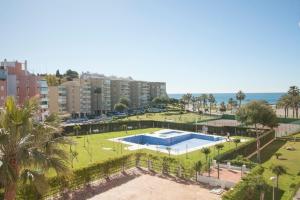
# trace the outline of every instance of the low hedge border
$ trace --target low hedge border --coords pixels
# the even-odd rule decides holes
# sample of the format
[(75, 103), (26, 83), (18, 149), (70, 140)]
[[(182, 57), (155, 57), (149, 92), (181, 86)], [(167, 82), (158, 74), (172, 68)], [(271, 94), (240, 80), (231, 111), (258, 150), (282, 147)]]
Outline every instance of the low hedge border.
[[(70, 175), (60, 176), (53, 177), (48, 179), (48, 191), (41, 196), (32, 184), (25, 184), (19, 183), (18, 188), (17, 199), (24, 199), (28, 200), (45, 199), (58, 194), (65, 191), (74, 190), (88, 184), (93, 181), (105, 178), (109, 178), (110, 175), (115, 174), (134, 167), (143, 167), (148, 168), (149, 160), (151, 160), (151, 170), (154, 171), (165, 174), (170, 174), (184, 178), (191, 178), (195, 173), (193, 166), (183, 165), (179, 160), (175, 158), (171, 158), (167, 156), (156, 156), (156, 155), (137, 152), (103, 162), (91, 165), (91, 166), (73, 171)], [(180, 165), (181, 171), (179, 175), (178, 170)]]
[[(254, 178), (258, 176), (263, 174), (264, 170), (264, 168), (260, 165), (256, 167), (252, 169), (252, 170), (247, 176), (243, 178), (243, 180), (238, 183), (239, 184), (235, 185), (233, 189), (227, 192), (222, 196), (222, 200), (229, 200), (246, 199), (250, 199), (245, 197), (248, 195), (246, 191), (248, 190), (251, 178)], [(256, 194), (253, 196), (257, 196), (260, 194)], [(254, 191), (257, 193), (258, 193), (258, 191)]]

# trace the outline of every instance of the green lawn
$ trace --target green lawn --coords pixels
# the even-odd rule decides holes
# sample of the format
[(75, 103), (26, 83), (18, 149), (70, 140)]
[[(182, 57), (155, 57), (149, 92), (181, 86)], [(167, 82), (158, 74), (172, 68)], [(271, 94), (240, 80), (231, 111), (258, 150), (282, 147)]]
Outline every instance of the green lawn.
[[(109, 141), (108, 139), (118, 137), (146, 133), (150, 133), (159, 130), (158, 128), (151, 128), (149, 129), (145, 129), (131, 130), (127, 133), (124, 131), (96, 134), (85, 136), (78, 136), (80, 137), (72, 136), (72, 137), (77, 144), (72, 149), (79, 153), (77, 159), (74, 159), (74, 169), (78, 169), (89, 165), (94, 163), (98, 163), (106, 160), (112, 158), (133, 152), (134, 151), (125, 150), (126, 145), (116, 142)], [(197, 150), (189, 153), (176, 156), (171, 156), (179, 159), (185, 163), (193, 163), (199, 160), (205, 161), (205, 157), (201, 150)], [(232, 142), (226, 142), (224, 148), (221, 153), (229, 150), (230, 149), (235, 148), (235, 144)], [(156, 151), (146, 150), (137, 150), (139, 151), (146, 152), (161, 156), (161, 155), (168, 156), (168, 154), (161, 153)], [(217, 152), (214, 147), (211, 147), (211, 153), (210, 158), (217, 154)], [(84, 138), (86, 144), (84, 148)], [(69, 146), (65, 148), (69, 150)]]
[(131, 120), (131, 121), (138, 120), (146, 120), (163, 121), (167, 121), (181, 123), (195, 123), (196, 119), (199, 122), (205, 120), (214, 119), (218, 118), (216, 116), (202, 115), (194, 113), (186, 113), (180, 114), (180, 112), (165, 112), (161, 113), (147, 113), (142, 115), (132, 116), (122, 119), (122, 121), (126, 121)]
[[(263, 163), (262, 165), (265, 169), (263, 176), (267, 181), (271, 189), (272, 185), (270, 178), (271, 176), (275, 176), (273, 175), (269, 167), (273, 164), (277, 165), (277, 164), (285, 166), (288, 174), (279, 177), (279, 186), (280, 190), (279, 194), (282, 200), (288, 200), (290, 193), (290, 186), (292, 183), (296, 183), (300, 181), (300, 176), (296, 176), (300, 171), (300, 142), (287, 142), (278, 140), (273, 142), (273, 143), (264, 149), (261, 153)], [(278, 152), (283, 153), (279, 160), (275, 156), (271, 156)], [(295, 148), (295, 151), (289, 151), (284, 148), (288, 146), (291, 146)], [(267, 194), (266, 199), (272, 199), (272, 194), (270, 190)]]

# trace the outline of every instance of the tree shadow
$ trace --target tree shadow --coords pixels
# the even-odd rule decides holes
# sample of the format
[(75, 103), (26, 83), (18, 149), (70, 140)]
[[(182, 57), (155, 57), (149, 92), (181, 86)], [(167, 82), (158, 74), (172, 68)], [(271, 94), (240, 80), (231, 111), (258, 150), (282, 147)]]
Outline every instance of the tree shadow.
[[(274, 140), (274, 141), (262, 150), (261, 151), (261, 163), (263, 163), (267, 161), (281, 148), (286, 144), (286, 141), (280, 140)], [(257, 154), (255, 154), (252, 158), (251, 156), (251, 161), (256, 162), (257, 162)], [(283, 158), (282, 158), (280, 159), (285, 159)], [(283, 154), (282, 156), (284, 156)]]

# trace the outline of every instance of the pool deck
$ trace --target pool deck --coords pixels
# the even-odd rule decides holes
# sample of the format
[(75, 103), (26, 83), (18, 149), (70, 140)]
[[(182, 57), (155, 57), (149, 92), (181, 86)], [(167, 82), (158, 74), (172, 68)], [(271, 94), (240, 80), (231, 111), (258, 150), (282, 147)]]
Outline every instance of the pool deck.
[[(214, 141), (210, 143), (204, 144), (200, 146), (189, 148), (188, 145), (183, 149), (182, 150), (176, 149), (170, 149), (169, 151), (166, 149), (160, 148), (161, 145), (160, 145), (138, 144), (121, 140), (128, 137), (134, 137), (132, 136), (128, 136), (115, 138), (109, 139), (112, 141), (122, 143), (130, 146), (126, 148), (129, 150), (132, 150), (147, 149), (155, 151), (173, 155), (179, 155), (201, 149), (207, 147), (214, 146), (214, 145), (226, 142), (226, 141), (225, 137), (217, 136), (206, 134), (201, 133), (189, 132), (184, 131), (167, 129), (162, 129), (164, 130), (157, 131), (153, 133), (149, 133), (139, 134), (137, 135), (148, 135), (157, 137), (162, 138), (169, 138), (173, 137), (177, 135), (190, 134), (194, 134), (205, 135), (213, 137), (220, 137), (224, 139), (218, 141)], [(168, 135), (167, 132), (177, 132), (173, 134), (172, 133)]]

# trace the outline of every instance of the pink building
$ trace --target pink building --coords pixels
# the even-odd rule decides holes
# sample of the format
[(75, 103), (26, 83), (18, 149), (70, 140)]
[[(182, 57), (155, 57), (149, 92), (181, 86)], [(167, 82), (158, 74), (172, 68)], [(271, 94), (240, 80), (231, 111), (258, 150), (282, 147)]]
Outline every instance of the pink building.
[(27, 71), (27, 62), (22, 63), (17, 61), (9, 62), (5, 60), (2, 62), (0, 62), (0, 108), (4, 105), (5, 100), (7, 96), (13, 96), (19, 105), (23, 105), (26, 100), (33, 97), (39, 97), (39, 80), (37, 75), (31, 74)]

